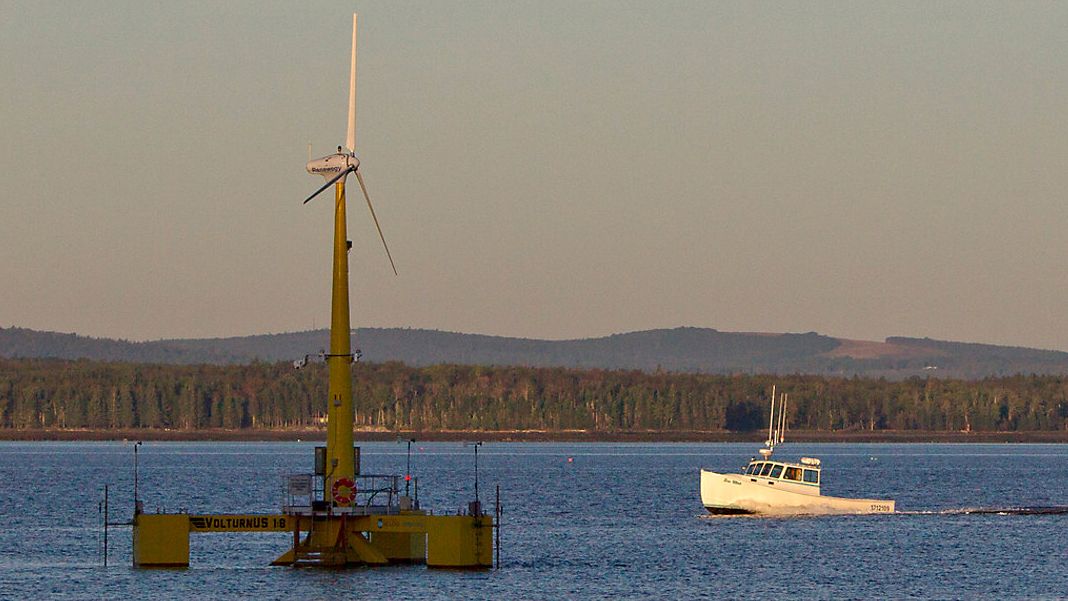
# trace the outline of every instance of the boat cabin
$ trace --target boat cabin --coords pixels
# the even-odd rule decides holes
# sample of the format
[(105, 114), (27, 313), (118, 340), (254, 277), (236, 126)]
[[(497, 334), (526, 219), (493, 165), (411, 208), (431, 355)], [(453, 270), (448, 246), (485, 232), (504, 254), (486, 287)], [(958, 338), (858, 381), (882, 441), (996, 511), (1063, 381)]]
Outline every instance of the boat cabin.
[(800, 484), (819, 486), (820, 482), (820, 464), (819, 459), (801, 458), (801, 463), (794, 463), (775, 461), (763, 459), (750, 461), (743, 474), (764, 479), (789, 482)]

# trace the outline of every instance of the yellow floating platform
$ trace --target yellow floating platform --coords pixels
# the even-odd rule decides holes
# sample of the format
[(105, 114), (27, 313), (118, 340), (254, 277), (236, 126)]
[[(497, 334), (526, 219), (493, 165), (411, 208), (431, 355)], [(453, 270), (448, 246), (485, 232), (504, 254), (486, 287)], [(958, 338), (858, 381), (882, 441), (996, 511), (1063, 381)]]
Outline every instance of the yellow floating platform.
[(308, 566), (339, 567), (365, 565), (423, 564), (433, 568), (460, 569), (483, 569), (492, 567), (494, 519), (487, 515), (431, 515), (418, 511), (397, 514), (245, 514), (241, 515), (137, 514), (133, 521), (133, 565), (142, 568), (183, 567), (189, 566), (189, 534), (205, 532), (293, 532), (293, 547), (271, 563), (277, 566)]

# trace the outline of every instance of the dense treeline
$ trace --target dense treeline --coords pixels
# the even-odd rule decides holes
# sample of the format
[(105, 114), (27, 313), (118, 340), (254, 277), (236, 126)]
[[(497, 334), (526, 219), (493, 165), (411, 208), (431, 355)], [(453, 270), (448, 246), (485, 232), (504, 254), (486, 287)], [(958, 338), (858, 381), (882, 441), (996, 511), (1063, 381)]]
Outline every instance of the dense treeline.
[[(441, 365), (415, 368), (398, 363), (361, 363), (353, 367), (357, 427), (393, 430), (506, 430), (681, 431), (750, 430), (765, 427), (772, 383), (790, 395), (789, 427), (814, 430), (1050, 431), (1068, 429), (1068, 376), (1018, 376), (971, 381), (917, 378), (901, 381), (813, 376), (710, 375), (655, 372)], [(326, 406), (326, 367), (317, 363), (297, 372), (286, 363), (237, 365), (164, 365), (23, 359), (0, 361), (0, 428), (166, 428), (191, 430), (209, 428), (270, 429), (315, 427)]]

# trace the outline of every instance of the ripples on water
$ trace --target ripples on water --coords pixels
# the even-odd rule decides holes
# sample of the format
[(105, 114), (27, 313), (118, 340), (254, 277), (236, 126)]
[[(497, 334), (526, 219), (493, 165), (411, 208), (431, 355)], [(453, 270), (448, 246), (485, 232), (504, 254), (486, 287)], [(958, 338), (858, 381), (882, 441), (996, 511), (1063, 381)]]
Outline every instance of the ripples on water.
[[(251, 597), (332, 600), (355, 597), (505, 599), (692, 598), (1062, 598), (1068, 595), (1068, 556), (1062, 547), (1068, 516), (1057, 513), (1015, 514), (980, 510), (1068, 506), (1068, 447), (1055, 445), (787, 444), (778, 455), (822, 457), (825, 494), (894, 498), (901, 513), (887, 516), (835, 516), (800, 518), (705, 518), (698, 494), (698, 470), (737, 471), (756, 450), (757, 444), (486, 444), (479, 453), (483, 502), (499, 482), (504, 500), (503, 570), (486, 572), (441, 572), (412, 567), (324, 571), (266, 567), (270, 560), (288, 548), (289, 534), (192, 534), (189, 570), (131, 570), (129, 529), (112, 529), (110, 568), (101, 569), (98, 503), (104, 482), (112, 484), (112, 520), (129, 519), (132, 491), (132, 445), (120, 443), (0, 443), (0, 598), (119, 598), (155, 599)], [(281, 473), (310, 470), (313, 443), (146, 443), (141, 449), (141, 488), (148, 512), (160, 507), (207, 513), (277, 511), (280, 501)], [(449, 513), (472, 497), (473, 450), (456, 443), (419, 443), (412, 462), (424, 507)], [(363, 444), (364, 471), (403, 473), (406, 446), (392, 443)]]

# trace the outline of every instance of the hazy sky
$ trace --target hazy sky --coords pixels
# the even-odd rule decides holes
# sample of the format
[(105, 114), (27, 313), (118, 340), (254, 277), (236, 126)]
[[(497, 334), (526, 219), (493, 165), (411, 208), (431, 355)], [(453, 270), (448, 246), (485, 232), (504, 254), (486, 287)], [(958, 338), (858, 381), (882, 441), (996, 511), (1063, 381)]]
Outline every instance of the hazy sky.
[(323, 181), (304, 172), (309, 141), (318, 157), (344, 142), (351, 12), (361, 13), (357, 155), (400, 273), (394, 278), (362, 201), (351, 202), (353, 326), (407, 326), (524, 337), (569, 338), (686, 324), (730, 331), (812, 331), (864, 340), (902, 335), (1068, 349), (1068, 3), (981, 2), (360, 2), (0, 2), (0, 325), (134, 339), (223, 336), (301, 330), (328, 325), (332, 203), (300, 201)]

